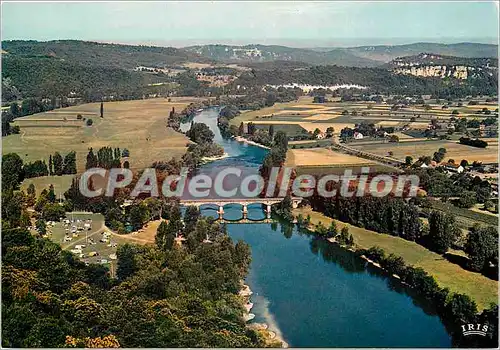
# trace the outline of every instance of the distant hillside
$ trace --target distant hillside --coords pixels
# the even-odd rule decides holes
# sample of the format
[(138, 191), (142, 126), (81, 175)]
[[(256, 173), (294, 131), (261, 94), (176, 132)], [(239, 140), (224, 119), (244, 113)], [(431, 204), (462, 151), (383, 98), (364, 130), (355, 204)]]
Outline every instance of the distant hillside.
[(123, 94), (131, 94), (135, 92), (141, 87), (146, 85), (151, 75), (115, 67), (105, 66), (87, 66), (69, 61), (65, 61), (50, 57), (11, 57), (2, 58), (2, 82), (8, 80), (13, 89), (2, 89), (2, 99), (5, 101), (19, 99), (26, 97), (37, 97), (66, 96), (75, 91), (80, 97), (88, 97), (92, 95)]
[(192, 62), (209, 63), (210, 60), (185, 50), (169, 47), (137, 46), (69, 40), (40, 42), (36, 41), (14, 41), (2, 41), (2, 50), (7, 53), (2, 53), (3, 58), (13, 56), (26, 58), (43, 57), (49, 57), (84, 65), (101, 66), (109, 66), (127, 69), (132, 69), (138, 66), (159, 67), (178, 64), (186, 62)]
[(317, 48), (313, 49), (297, 48), (273, 45), (247, 45), (243, 46), (221, 45), (206, 45), (186, 47), (186, 50), (214, 60), (233, 63), (250, 62), (293, 61), (303, 62), (312, 65), (332, 65), (362, 67), (377, 67), (398, 57), (415, 55), (425, 52), (432, 52), (436, 54), (469, 58), (497, 58), (497, 46), (488, 44), (464, 43), (452, 44), (416, 43), (414, 44), (387, 46), (366, 46), (346, 48)]
[(202, 56), (219, 61), (231, 63), (252, 62), (287, 61), (295, 61), (302, 62), (313, 65), (336, 65), (343, 66), (372, 67), (381, 63), (365, 58), (359, 57), (341, 49), (336, 49), (325, 52), (320, 52), (309, 49), (295, 48), (282, 46), (250, 45), (241, 46), (221, 45), (203, 45), (199, 46), (193, 46), (185, 48), (187, 50)]
[(363, 58), (383, 62), (388, 62), (398, 57), (407, 56), (411, 56), (426, 52), (431, 52), (435, 54), (460, 57), (473, 58), (497, 58), (498, 54), (498, 49), (497, 45), (472, 43), (444, 44), (432, 43), (414, 43), (414, 44), (387, 46), (383, 45), (377, 46), (366, 46), (347, 48), (345, 50), (353, 55)]
[(67, 96), (70, 92), (90, 100), (95, 100), (104, 95), (121, 96), (121, 98), (131, 98), (131, 96), (142, 96), (148, 84), (169, 81), (166, 76), (134, 71), (137, 66), (156, 67), (174, 66), (187, 62), (207, 63), (211, 60), (182, 49), (173, 48), (111, 44), (70, 40), (41, 42), (33, 41), (2, 41), (2, 101), (7, 101), (29, 97)]

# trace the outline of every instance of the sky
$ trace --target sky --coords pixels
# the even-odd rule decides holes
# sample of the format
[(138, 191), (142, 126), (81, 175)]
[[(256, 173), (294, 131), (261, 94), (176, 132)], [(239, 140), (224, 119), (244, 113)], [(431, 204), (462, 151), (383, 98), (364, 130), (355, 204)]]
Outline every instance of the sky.
[(164, 46), (182, 46), (212, 43), (241, 44), (276, 44), (300, 47), (399, 44), (426, 41), (448, 43), (470, 41), (496, 44), (498, 40), (498, 0), (486, 2), (431, 2), (427, 1), (413, 2), (351, 1), (309, 2), (193, 2), (2, 2), (2, 40), (20, 39), (41, 40), (72, 39), (135, 44), (148, 44)]

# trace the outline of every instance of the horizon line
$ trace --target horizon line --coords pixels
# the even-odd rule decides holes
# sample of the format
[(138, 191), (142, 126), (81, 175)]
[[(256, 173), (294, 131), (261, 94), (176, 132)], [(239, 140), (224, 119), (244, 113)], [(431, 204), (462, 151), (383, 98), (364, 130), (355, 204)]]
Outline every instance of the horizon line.
[[(36, 39), (15, 38), (3, 40), (3, 42), (16, 41), (25, 41), (45, 43), (49, 42), (66, 41), (73, 41), (131, 46), (139, 46), (160, 47), (167, 48), (171, 47), (181, 49), (196, 46), (207, 46), (211, 45), (230, 46), (250, 46), (254, 45), (269, 46), (277, 46), (301, 49), (308, 49), (323, 48), (340, 49), (355, 48), (371, 46), (400, 46), (420, 44), (435, 44), (448, 45), (469, 44), (490, 45), (499, 46), (498, 40), (489, 39), (469, 38), (470, 40), (466, 38), (456, 38), (457, 41), (447, 41), (445, 37), (443, 41), (433, 41), (437, 39), (423, 40), (414, 39), (416, 41), (409, 40), (403, 43), (383, 44), (379, 43), (373, 44), (357, 44), (350, 45), (319, 43), (315, 45), (304, 46), (300, 45), (296, 46), (292, 44), (274, 43), (267, 43), (268, 39), (262, 39), (265, 43), (254, 42), (250, 41), (243, 43), (233, 43), (225, 41), (217, 41), (220, 40), (232, 40), (230, 39), (215, 39), (213, 42), (208, 39), (199, 39), (205, 43), (196, 43), (180, 45), (174, 42), (185, 40), (168, 40), (163, 42), (156, 40), (149, 42), (147, 40), (141, 41), (128, 41), (117, 40), (79, 39), (63, 38), (42, 40)], [(311, 41), (307, 39), (274, 39), (281, 41)], [(342, 41), (352, 39), (350, 38), (342, 39)], [(197, 39), (185, 41), (199, 41)], [(239, 42), (241, 40), (233, 40)], [(357, 40), (363, 40), (363, 38)]]

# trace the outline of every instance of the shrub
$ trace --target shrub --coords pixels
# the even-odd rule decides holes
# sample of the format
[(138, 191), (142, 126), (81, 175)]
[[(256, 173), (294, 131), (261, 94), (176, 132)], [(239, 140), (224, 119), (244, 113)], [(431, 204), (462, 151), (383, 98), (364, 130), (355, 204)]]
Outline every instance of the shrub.
[(385, 257), (385, 253), (383, 249), (377, 246), (373, 247), (372, 247), (365, 252), (365, 256), (371, 260), (377, 262), (381, 262)]

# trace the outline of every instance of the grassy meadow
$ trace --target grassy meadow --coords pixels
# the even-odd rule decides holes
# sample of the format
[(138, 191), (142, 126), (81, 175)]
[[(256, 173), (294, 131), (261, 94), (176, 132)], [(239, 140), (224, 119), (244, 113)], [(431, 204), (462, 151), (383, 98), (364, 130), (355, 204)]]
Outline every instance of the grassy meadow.
[[(179, 112), (190, 103), (196, 101), (196, 98), (172, 98), (171, 102), (163, 98), (154, 99), (112, 102), (104, 102), (104, 118), (99, 117), (100, 102), (80, 105), (37, 114), (16, 119), (14, 124), (21, 126), (21, 134), (11, 135), (3, 138), (3, 154), (13, 152), (18, 153), (25, 162), (44, 159), (48, 162), (49, 155), (57, 151), (64, 155), (73, 150), (77, 152), (77, 168), (80, 173), (84, 170), (88, 150), (91, 146), (95, 150), (105, 146), (125, 148), (130, 151), (129, 163), (132, 169), (139, 169), (150, 165), (156, 160), (168, 160), (173, 157), (181, 157), (185, 152), (189, 140), (183, 135), (171, 129), (166, 127), (166, 119), (173, 107)], [(93, 120), (93, 126), (86, 126), (86, 120), (76, 120), (79, 113), (84, 118)]]

